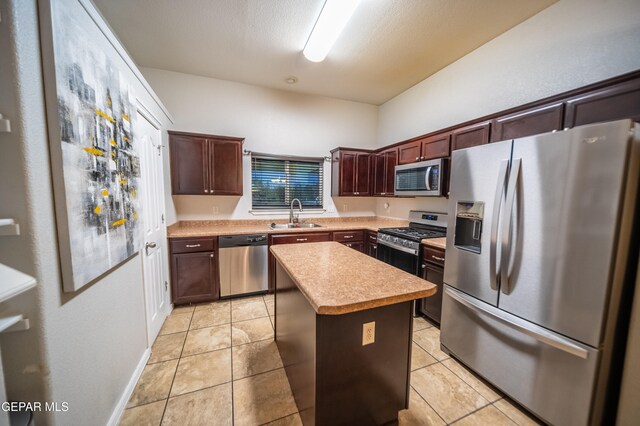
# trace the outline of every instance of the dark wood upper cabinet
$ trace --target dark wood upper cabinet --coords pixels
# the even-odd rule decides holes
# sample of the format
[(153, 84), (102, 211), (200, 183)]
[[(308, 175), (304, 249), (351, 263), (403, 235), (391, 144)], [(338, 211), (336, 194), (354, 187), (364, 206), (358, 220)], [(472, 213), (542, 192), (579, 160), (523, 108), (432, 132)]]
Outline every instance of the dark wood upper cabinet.
[(332, 180), (331, 184), (332, 192), (332, 196), (369, 196), (371, 190), (370, 186), (371, 160), (371, 156), (370, 151), (364, 150), (347, 150), (339, 148), (332, 151)]
[(171, 182), (173, 194), (187, 194), (198, 195), (205, 194), (208, 190), (209, 180), (208, 175), (207, 152), (208, 144), (206, 138), (177, 135), (170, 135)]
[(170, 144), (172, 193), (190, 195), (243, 195), (242, 170), (242, 144), (244, 139), (238, 138), (178, 132), (169, 132)]
[(490, 135), (491, 121), (485, 121), (483, 122), (477, 123), (457, 129), (452, 131), (451, 141), (453, 150), (468, 148), (485, 144), (489, 142)]
[(395, 166), (397, 165), (397, 148), (393, 148), (379, 153), (372, 156), (372, 166), (371, 170), (372, 188), (371, 195), (382, 196), (390, 196), (394, 195)]
[(421, 151), (421, 144), (422, 140), (415, 140), (398, 146), (398, 164), (407, 164), (415, 162), (420, 161)]
[(214, 139), (210, 141), (210, 164), (212, 165), (210, 169), (210, 191), (215, 195), (243, 195), (242, 164), (242, 142), (234, 141)]
[(422, 139), (421, 160), (427, 160), (448, 157), (450, 154), (450, 150), (451, 134), (449, 133), (435, 135)]
[(491, 131), (491, 141), (495, 142), (513, 139), (563, 129), (564, 105), (561, 101), (552, 104), (537, 107), (526, 110), (494, 119)]
[(582, 125), (628, 118), (636, 121), (640, 121), (640, 77), (636, 79), (596, 90), (570, 98), (566, 102), (566, 114), (563, 127), (568, 128)]

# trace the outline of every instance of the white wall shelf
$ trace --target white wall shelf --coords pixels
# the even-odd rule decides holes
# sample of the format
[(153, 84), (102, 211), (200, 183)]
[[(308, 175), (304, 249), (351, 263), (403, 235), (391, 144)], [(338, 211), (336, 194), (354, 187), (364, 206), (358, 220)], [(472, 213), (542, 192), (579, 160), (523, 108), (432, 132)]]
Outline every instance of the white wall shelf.
[(0, 263), (0, 303), (1, 303), (22, 293), (36, 286), (36, 279), (28, 275)]
[(19, 224), (13, 219), (0, 219), (0, 236), (13, 236), (20, 235), (20, 231)]

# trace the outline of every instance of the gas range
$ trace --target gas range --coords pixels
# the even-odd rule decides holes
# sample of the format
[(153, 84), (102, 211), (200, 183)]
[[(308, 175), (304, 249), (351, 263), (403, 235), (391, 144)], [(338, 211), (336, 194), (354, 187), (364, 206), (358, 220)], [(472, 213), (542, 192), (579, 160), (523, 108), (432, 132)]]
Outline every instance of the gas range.
[(378, 231), (377, 239), (379, 243), (404, 252), (418, 256), (420, 244), (421, 240), (428, 238), (436, 238), (445, 237), (448, 224), (447, 215), (443, 213), (437, 213), (422, 211), (411, 211), (409, 217), (410, 223), (410, 227), (392, 228), (383, 228)]

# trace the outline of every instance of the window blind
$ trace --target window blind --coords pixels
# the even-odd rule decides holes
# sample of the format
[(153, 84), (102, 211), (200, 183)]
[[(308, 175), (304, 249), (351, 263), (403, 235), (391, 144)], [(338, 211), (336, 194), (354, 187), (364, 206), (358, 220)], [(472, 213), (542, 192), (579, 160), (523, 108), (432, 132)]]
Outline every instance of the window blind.
[(323, 208), (323, 169), (324, 159), (299, 159), (280, 157), (271, 157), (270, 156), (252, 156), (252, 209), (289, 209), (292, 199), (299, 198), (304, 208)]

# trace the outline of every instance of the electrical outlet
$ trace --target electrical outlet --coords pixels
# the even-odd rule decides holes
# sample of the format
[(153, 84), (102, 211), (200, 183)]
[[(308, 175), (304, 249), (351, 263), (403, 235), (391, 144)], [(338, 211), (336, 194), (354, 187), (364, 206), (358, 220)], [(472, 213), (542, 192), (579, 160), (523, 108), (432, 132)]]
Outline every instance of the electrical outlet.
[(363, 325), (362, 344), (363, 346), (374, 343), (375, 341), (375, 320), (374, 322), (364, 323)]
[(347, 212), (348, 210), (348, 204), (343, 204), (343, 208), (342, 210), (343, 212)]
[(212, 207), (213, 213), (214, 215), (219, 213), (219, 207), (215, 205)]

